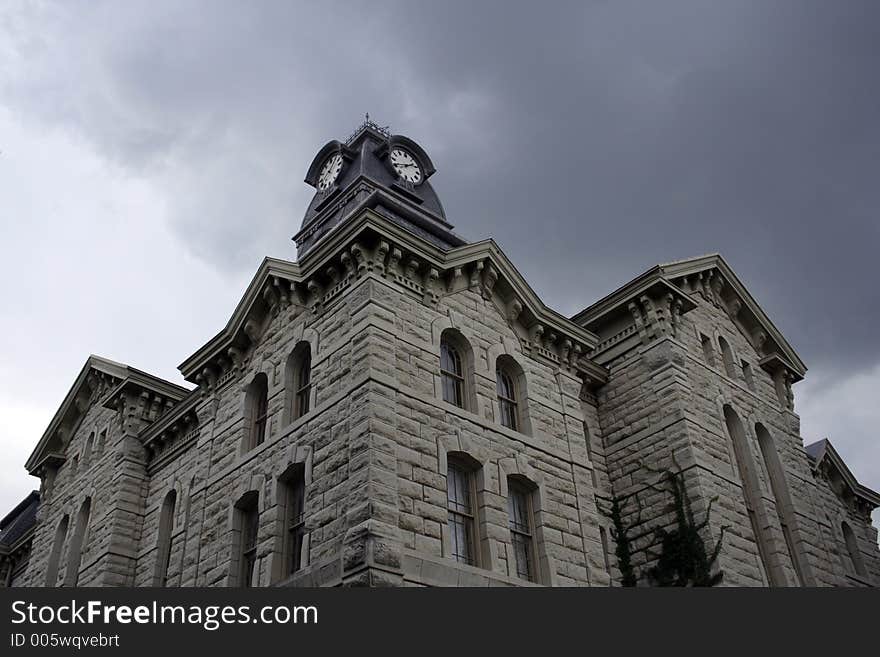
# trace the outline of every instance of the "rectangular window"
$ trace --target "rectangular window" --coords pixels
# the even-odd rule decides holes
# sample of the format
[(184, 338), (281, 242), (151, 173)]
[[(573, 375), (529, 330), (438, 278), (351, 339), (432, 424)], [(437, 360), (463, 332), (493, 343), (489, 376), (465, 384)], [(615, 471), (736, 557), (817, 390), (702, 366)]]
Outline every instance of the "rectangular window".
[(259, 527), (259, 513), (255, 503), (253, 507), (242, 511), (241, 559), (240, 578), (239, 586), (251, 588), (256, 561), (258, 529)]
[(472, 478), (470, 472), (455, 464), (449, 464), (447, 482), (448, 506), (448, 521), (452, 552), (452, 556), (457, 562), (475, 565), (474, 532), (474, 517), (472, 503)]
[(302, 556), (305, 533), (305, 515), (304, 511), (305, 499), (305, 484), (304, 479), (301, 474), (287, 484), (288, 489), (287, 512), (287, 554), (288, 574), (293, 574), (302, 568)]
[(533, 581), (534, 575), (532, 530), (531, 523), (530, 492), (519, 486), (510, 483), (508, 500), (509, 522), (517, 576), (526, 580)]

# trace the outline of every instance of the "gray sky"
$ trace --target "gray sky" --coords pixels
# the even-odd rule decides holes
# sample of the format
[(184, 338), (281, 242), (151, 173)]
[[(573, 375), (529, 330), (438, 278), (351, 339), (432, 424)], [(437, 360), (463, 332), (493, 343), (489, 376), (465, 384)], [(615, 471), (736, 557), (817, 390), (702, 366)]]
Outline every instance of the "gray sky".
[(829, 436), (862, 482), (880, 490), (880, 348), (875, 341), (880, 311), (873, 261), (880, 246), (880, 3), (697, 1), (540, 3), (410, 2), (311, 3), (135, 2), (42, 3), (7, 0), (0, 5), (0, 252), (0, 330), (5, 346), (0, 368), (0, 514), (38, 485), (21, 467), (89, 353), (100, 354), (178, 381), (177, 365), (224, 325), (263, 255), (294, 259), (293, 236), (312, 194), (302, 180), (314, 152), (330, 138), (344, 138), (367, 113), (422, 143), (439, 169), (432, 181), (459, 233), (472, 240), (494, 236), (547, 303), (571, 314), (653, 264), (720, 250), (811, 368), (795, 391), (806, 442)]

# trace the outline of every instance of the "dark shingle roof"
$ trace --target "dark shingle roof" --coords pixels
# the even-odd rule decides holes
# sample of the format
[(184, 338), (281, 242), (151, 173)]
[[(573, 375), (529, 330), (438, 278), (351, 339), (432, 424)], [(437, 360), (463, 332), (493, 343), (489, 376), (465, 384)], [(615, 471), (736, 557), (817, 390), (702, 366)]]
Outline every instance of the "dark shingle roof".
[(0, 521), (0, 545), (7, 546), (12, 545), (34, 527), (39, 503), (39, 491), (33, 491)]

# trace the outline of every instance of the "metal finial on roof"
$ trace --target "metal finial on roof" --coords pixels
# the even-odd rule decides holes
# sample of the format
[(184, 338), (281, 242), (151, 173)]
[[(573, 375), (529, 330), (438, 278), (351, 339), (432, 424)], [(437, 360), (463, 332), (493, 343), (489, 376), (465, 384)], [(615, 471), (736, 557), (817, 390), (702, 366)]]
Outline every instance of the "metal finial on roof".
[(353, 131), (346, 140), (346, 144), (350, 144), (364, 129), (371, 129), (387, 138), (391, 136), (390, 126), (381, 126), (371, 119), (368, 111), (365, 115), (364, 122)]

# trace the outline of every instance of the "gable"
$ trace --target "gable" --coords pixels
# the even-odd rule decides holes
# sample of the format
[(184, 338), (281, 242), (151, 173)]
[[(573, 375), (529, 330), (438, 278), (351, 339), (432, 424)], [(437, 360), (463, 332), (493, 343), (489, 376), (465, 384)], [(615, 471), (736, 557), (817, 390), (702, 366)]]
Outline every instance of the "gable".
[(320, 314), (333, 304), (342, 292), (363, 276), (381, 276), (428, 305), (436, 307), (441, 297), (464, 289), (473, 289), (494, 302), (509, 320), (519, 322), (530, 337), (526, 342), (536, 354), (560, 366), (577, 369), (594, 380), (604, 380), (606, 372), (586, 357), (599, 340), (595, 334), (546, 306), (491, 239), (447, 250), (440, 249), (371, 210), (365, 210), (325, 237), (297, 263), (267, 258), (262, 263), (226, 326), (220, 333), (179, 366), (186, 379), (210, 389), (243, 365), (269, 319), (281, 312)]
[[(663, 313), (672, 320), (675, 313), (674, 307), (683, 294), (690, 303), (682, 303), (679, 310), (682, 314), (696, 307), (691, 299), (698, 296), (724, 313), (752, 346), (759, 358), (759, 365), (772, 374), (783, 372), (793, 382), (802, 379), (807, 369), (802, 360), (745, 287), (730, 267), (718, 253), (656, 266), (575, 316), (573, 320), (600, 333), (605, 340), (614, 339), (620, 334), (607, 335), (610, 319), (624, 315), (623, 308), (628, 308), (634, 315), (636, 326), (641, 322), (656, 323), (650, 312), (660, 305), (661, 320)], [(643, 290), (655, 290), (662, 284), (669, 286), (659, 295), (645, 294)], [(645, 300), (651, 307), (647, 312), (644, 306)], [(633, 308), (637, 301), (642, 303), (640, 308)]]
[(174, 401), (183, 397), (188, 391), (184, 388), (117, 362), (91, 354), (87, 360), (24, 466), (32, 474), (39, 476), (45, 467), (57, 467), (64, 462), (67, 448), (89, 411), (97, 404), (105, 404), (107, 398), (122, 387), (133, 383), (145, 389), (161, 391)]

